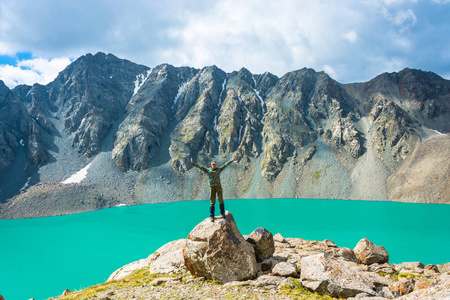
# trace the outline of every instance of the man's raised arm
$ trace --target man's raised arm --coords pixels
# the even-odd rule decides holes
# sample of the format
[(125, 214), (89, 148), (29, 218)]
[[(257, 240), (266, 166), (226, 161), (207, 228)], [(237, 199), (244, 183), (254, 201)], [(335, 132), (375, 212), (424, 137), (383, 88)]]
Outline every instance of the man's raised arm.
[(236, 160), (235, 156), (233, 156), (233, 158), (222, 166), (220, 169), (220, 173), (221, 172), (233, 162)]
[(206, 173), (208, 172), (207, 168), (206, 168), (195, 163), (194, 164), (192, 157), (191, 160), (191, 164), (195, 167), (201, 170)]

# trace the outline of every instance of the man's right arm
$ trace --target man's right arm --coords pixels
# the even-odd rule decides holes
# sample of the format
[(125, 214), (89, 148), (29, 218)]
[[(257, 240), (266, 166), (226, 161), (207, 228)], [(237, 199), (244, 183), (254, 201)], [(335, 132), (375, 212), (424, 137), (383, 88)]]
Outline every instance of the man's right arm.
[(204, 167), (197, 164), (193, 162), (192, 157), (191, 159), (191, 164), (195, 167), (201, 170), (206, 173), (208, 173), (208, 172), (207, 168)]

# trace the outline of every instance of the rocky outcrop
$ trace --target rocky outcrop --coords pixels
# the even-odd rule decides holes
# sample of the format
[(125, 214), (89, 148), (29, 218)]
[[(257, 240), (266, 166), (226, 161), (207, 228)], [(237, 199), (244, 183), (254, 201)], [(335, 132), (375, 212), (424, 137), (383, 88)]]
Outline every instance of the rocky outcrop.
[(186, 266), (192, 275), (218, 281), (222, 283), (245, 280), (254, 278), (257, 272), (256, 263), (255, 252), (251, 244), (246, 241), (239, 231), (235, 223), (233, 216), (227, 211), (224, 218), (211, 222), (209, 218), (196, 226), (190, 233), (187, 239), (183, 252)]
[[(201, 295), (219, 297), (218, 289), (226, 293), (233, 287), (233, 294), (238, 294), (251, 288), (255, 288), (262, 294), (269, 292), (269, 298), (284, 299), (284, 295), (290, 295), (291, 290), (297, 292), (291, 295), (302, 296), (298, 291), (305, 288), (316, 294), (338, 298), (359, 299), (447, 299), (450, 289), (450, 272), (441, 274), (435, 265), (424, 266), (421, 262), (406, 262), (399, 264), (368, 262), (373, 257), (389, 256), (383, 247), (375, 245), (367, 239), (362, 239), (355, 248), (355, 253), (348, 248), (338, 246), (330, 240), (318, 241), (311, 241), (298, 238), (284, 238), (279, 234), (274, 235), (275, 251), (271, 257), (258, 264), (258, 273), (256, 268), (255, 252), (250, 244), (245, 241), (236, 226), (233, 216), (226, 211), (226, 219), (219, 218), (214, 223), (207, 219), (196, 226), (191, 232), (186, 240), (177, 240), (164, 245), (146, 259), (135, 262), (123, 267), (112, 274), (107, 281), (123, 279), (133, 271), (140, 269), (149, 269), (149, 273), (159, 275), (149, 283), (154, 287), (145, 296), (139, 287), (126, 290), (128, 296), (133, 295), (143, 298), (155, 297), (167, 289), (167, 295), (174, 287), (178, 296), (180, 292), (187, 297), (198, 299), (192, 292), (202, 290)], [(205, 278), (225, 283), (213, 288), (214, 292), (206, 286)], [(108, 292), (112, 295), (121, 293), (120, 289)], [(440, 266), (441, 271), (446, 270), (447, 263)], [(365, 258), (361, 256), (361, 250), (365, 251)], [(258, 228), (248, 238), (259, 230)]]
[(387, 263), (389, 260), (389, 254), (383, 246), (378, 246), (374, 244), (369, 240), (365, 238), (360, 240), (353, 250), (353, 251), (360, 262), (364, 264), (369, 265), (376, 263)]

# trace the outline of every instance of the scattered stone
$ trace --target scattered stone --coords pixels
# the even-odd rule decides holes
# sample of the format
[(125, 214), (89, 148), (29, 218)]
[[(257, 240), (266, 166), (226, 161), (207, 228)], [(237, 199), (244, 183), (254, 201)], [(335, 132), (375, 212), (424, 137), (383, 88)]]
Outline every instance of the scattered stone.
[(386, 263), (382, 264), (375, 263), (375, 264), (370, 265), (369, 270), (370, 268), (370, 271), (378, 273), (380, 272), (388, 274), (394, 274), (394, 275), (398, 274), (398, 272), (393, 264)]
[(288, 262), (282, 262), (275, 265), (272, 270), (273, 275), (285, 277), (298, 277), (298, 271), (296, 265), (292, 263)]
[(261, 270), (264, 271), (270, 271), (275, 266), (277, 262), (272, 258), (269, 258), (261, 262)]
[(415, 283), (413, 291), (415, 291), (423, 289), (428, 289), (432, 287), (432, 285), (423, 281), (416, 280)]
[(216, 280), (222, 283), (251, 279), (255, 277), (257, 273), (257, 267), (254, 247), (247, 242), (237, 228), (234, 218), (230, 212), (226, 211), (225, 218), (220, 218), (213, 222), (208, 218), (198, 225), (190, 232), (183, 250), (185, 264), (193, 276), (203, 276), (208, 279)]
[(282, 285), (286, 284), (290, 286), (293, 286), (292, 282), (289, 280), (285, 278), (276, 276), (266, 275), (262, 275), (255, 280), (251, 281), (251, 285), (255, 286), (256, 287), (264, 287), (269, 289), (272, 288), (278, 288)]
[(259, 227), (253, 231), (246, 239), (255, 249), (256, 258), (257, 262), (261, 262), (268, 258), (272, 256), (275, 251), (274, 241), (272, 233), (263, 227)]
[(375, 263), (387, 263), (389, 260), (389, 254), (383, 246), (378, 246), (374, 244), (369, 240), (363, 237), (358, 243), (353, 250), (357, 258), (364, 264), (369, 265)]
[(433, 264), (428, 264), (430, 265), (426, 265), (425, 268), (427, 270), (432, 271), (438, 273), (439, 273), (439, 270), (437, 266)]
[(416, 280), (412, 279), (399, 278), (399, 281), (392, 284), (389, 288), (392, 293), (396, 296), (400, 296), (405, 295), (411, 293), (414, 289), (415, 281)]
[(280, 243), (286, 243), (286, 241), (284, 237), (279, 233), (278, 233), (273, 236), (273, 240)]
[(438, 268), (440, 273), (444, 273), (450, 271), (450, 262), (448, 263), (446, 263), (438, 265)]
[(160, 277), (162, 278), (157, 278), (150, 282), (150, 285), (157, 286), (164, 284), (174, 279), (170, 277)]
[[(366, 293), (373, 296), (376, 295), (375, 291), (376, 287), (371, 277), (366, 274), (370, 272), (359, 272), (355, 269), (356, 263), (332, 259), (329, 255), (322, 253), (313, 255), (302, 258), (301, 263), (301, 281), (304, 286), (309, 289), (320, 294), (327, 295), (334, 297), (353, 297), (360, 293)], [(376, 276), (383, 278), (377, 274), (373, 273)]]
[(347, 261), (351, 261), (356, 263), (360, 263), (360, 262), (356, 257), (354, 253), (351, 249), (343, 247), (338, 247), (338, 248), (327, 250), (327, 253), (331, 254), (333, 256), (338, 259), (346, 260)]
[(229, 282), (223, 285), (226, 287), (229, 286), (250, 286), (250, 282), (248, 281), (232, 281), (230, 282)]
[(332, 241), (327, 239), (326, 238), (323, 242), (325, 246), (330, 247), (337, 248), (337, 245)]

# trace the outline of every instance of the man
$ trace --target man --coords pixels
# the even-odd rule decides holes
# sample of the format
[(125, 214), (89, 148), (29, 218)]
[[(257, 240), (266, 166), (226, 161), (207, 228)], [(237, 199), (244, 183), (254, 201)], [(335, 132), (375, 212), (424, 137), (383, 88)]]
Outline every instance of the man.
[(214, 222), (216, 196), (216, 193), (220, 206), (220, 212), (223, 218), (225, 218), (225, 211), (223, 197), (223, 192), (220, 179), (220, 173), (235, 160), (235, 157), (233, 156), (232, 160), (229, 161), (221, 167), (217, 169), (217, 163), (214, 161), (211, 162), (211, 168), (207, 168), (194, 163), (191, 157), (191, 164), (201, 170), (207, 174), (209, 178), (210, 190), (210, 214), (211, 222)]

